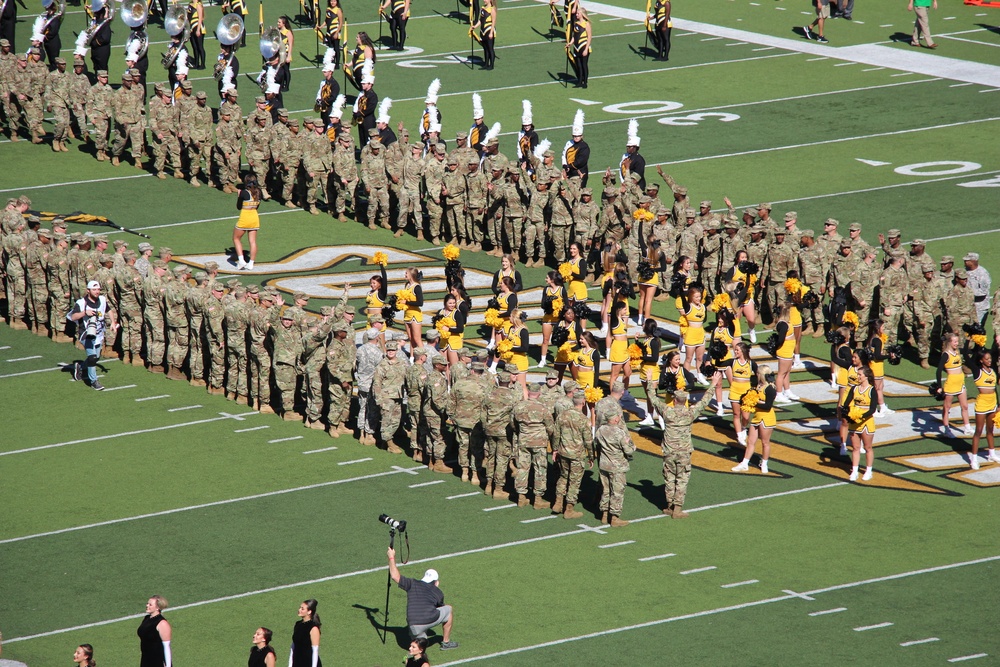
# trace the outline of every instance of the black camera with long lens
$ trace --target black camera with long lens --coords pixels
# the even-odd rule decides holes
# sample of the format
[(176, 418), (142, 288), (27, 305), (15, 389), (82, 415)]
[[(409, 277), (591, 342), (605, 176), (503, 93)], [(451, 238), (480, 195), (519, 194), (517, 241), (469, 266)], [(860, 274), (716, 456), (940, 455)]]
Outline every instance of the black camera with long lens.
[(378, 521), (387, 525), (392, 529), (402, 533), (406, 530), (406, 520), (396, 520), (386, 514), (382, 514), (378, 517)]

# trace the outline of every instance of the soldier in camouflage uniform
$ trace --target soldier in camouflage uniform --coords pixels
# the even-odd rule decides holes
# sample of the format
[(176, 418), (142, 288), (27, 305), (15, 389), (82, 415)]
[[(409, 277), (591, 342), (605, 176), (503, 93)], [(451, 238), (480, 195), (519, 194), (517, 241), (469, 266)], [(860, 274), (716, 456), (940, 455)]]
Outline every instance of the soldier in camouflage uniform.
[(506, 171), (506, 176), (502, 188), (503, 209), (504, 213), (503, 224), (503, 230), (510, 252), (516, 257), (520, 257), (525, 230), (525, 223), (531, 196), (532, 182), (522, 177), (522, 169), (517, 164), (510, 164)]
[(18, 133), (20, 116), (19, 110), (12, 97), (11, 86), (18, 57), (13, 53), (11, 45), (7, 39), (1, 39), (0, 44), (0, 109), (3, 113), (3, 117), (6, 123), (6, 128), (13, 143), (19, 141)]
[(25, 255), (27, 250), (28, 242), (25, 235), (26, 223), (19, 215), (17, 219), (2, 238), (4, 254), (6, 261), (5, 267), (8, 321), (11, 328), (24, 330), (28, 328), (24, 321), (27, 303), (25, 268)]
[(428, 212), (428, 227), (429, 237), (433, 245), (440, 245), (441, 229), (445, 199), (441, 196), (446, 170), (446, 154), (445, 143), (431, 144), (431, 150), (426, 158), (422, 175), (423, 179), (425, 197), (424, 201)]
[(884, 254), (884, 268), (888, 267), (892, 258), (897, 256), (905, 260), (907, 253), (906, 249), (901, 242), (901, 233), (899, 229), (889, 229), (886, 235), (881, 234), (877, 235)]
[[(701, 268), (700, 275), (705, 288), (703, 302), (710, 303), (719, 292), (722, 270), (721, 259), (722, 243), (721, 222), (714, 213), (712, 218), (705, 223), (705, 235), (701, 240), (697, 262)], [(665, 272), (660, 273), (661, 280), (667, 280)]]
[[(815, 234), (813, 230), (803, 230), (799, 236), (798, 269), (800, 281), (816, 294), (821, 296), (825, 291), (825, 280), (826, 276), (824, 268), (826, 261), (821, 249), (815, 241)], [(800, 306), (803, 322), (802, 335), (812, 334), (816, 337), (822, 336), (824, 332), (825, 315), (824, 315), (821, 302), (816, 308), (810, 309), (804, 305)]]
[(576, 201), (570, 179), (560, 179), (552, 188), (549, 202), (550, 212), (549, 234), (554, 252), (555, 261), (560, 264), (566, 261), (569, 244), (573, 241), (573, 211)]
[(115, 120), (115, 140), (112, 149), (112, 164), (118, 166), (120, 162), (120, 157), (125, 149), (126, 143), (131, 142), (131, 153), (136, 167), (141, 169), (144, 150), (144, 126), (143, 121), (144, 105), (141, 98), (137, 96), (132, 77), (125, 72), (122, 77), (122, 86), (111, 96), (111, 107)]
[(174, 380), (187, 380), (184, 374), (183, 369), (190, 347), (190, 336), (187, 306), (188, 287), (187, 280), (191, 270), (185, 265), (178, 265), (174, 270), (173, 280), (168, 283), (163, 297), (164, 303), (167, 344), (167, 363), (169, 367), (166, 373), (166, 378)]
[(762, 273), (766, 282), (766, 298), (772, 314), (771, 320), (776, 319), (778, 311), (783, 304), (788, 301), (788, 293), (784, 287), (789, 271), (798, 269), (798, 246), (786, 240), (787, 233), (783, 226), (774, 230), (774, 242), (770, 245)]
[(332, 308), (324, 305), (321, 309), (321, 320), (310, 320), (303, 336), (303, 352), (302, 361), (303, 389), (306, 398), (305, 419), (305, 427), (317, 430), (325, 430), (322, 419), (324, 397), (323, 392), (323, 372), (326, 362), (326, 342), (329, 337), (333, 323), (331, 316)]
[(440, 192), (440, 197), (442, 205), (442, 230), (443, 238), (449, 242), (453, 241), (461, 247), (466, 247), (462, 235), (466, 227), (465, 221), (466, 209), (466, 181), (463, 171), (460, 171), (458, 158), (450, 155), (447, 160), (447, 167), (442, 179), (442, 186)]
[(232, 117), (232, 110), (224, 104), (219, 113), (219, 121), (215, 129), (215, 138), (214, 161), (218, 175), (219, 183), (223, 193), (238, 193), (239, 191), (236, 185), (240, 179), (239, 172), (241, 149), (241, 139), (240, 122)]
[(49, 319), (48, 306), (48, 292), (46, 270), (48, 252), (50, 251), (51, 231), (47, 229), (39, 229), (34, 236), (28, 243), (24, 253), (27, 315), (31, 329), (37, 334), (47, 336)]
[(360, 153), (360, 167), (361, 183), (368, 196), (368, 205), (367, 216), (369, 229), (375, 229), (377, 224), (386, 229), (391, 229), (389, 218), (390, 214), (389, 203), (388, 176), (386, 170), (386, 152), (378, 135), (378, 131), (373, 129), (369, 134), (369, 141)]
[(857, 331), (857, 341), (867, 341), (869, 321), (876, 318), (878, 313), (876, 301), (877, 297), (876, 290), (879, 286), (882, 271), (879, 263), (876, 262), (877, 252), (874, 247), (868, 246), (864, 250), (863, 260), (857, 264), (857, 271), (854, 279), (851, 284), (852, 306), (859, 318), (859, 325)]
[[(526, 267), (536, 267), (544, 265), (545, 250), (546, 210), (549, 200), (549, 192), (550, 182), (539, 179), (532, 190), (526, 214), (526, 222), (522, 247), (524, 254)], [(522, 170), (522, 180), (528, 181), (527, 173)]]
[(135, 268), (136, 257), (134, 252), (127, 251), (125, 255), (125, 265), (117, 268), (115, 272), (115, 281), (120, 307), (120, 316), (121, 346), (123, 353), (123, 361), (136, 366), (143, 365), (142, 354), (143, 335), (142, 337), (143, 319), (141, 307), (143, 278)]
[(562, 513), (565, 519), (577, 519), (583, 517), (583, 513), (575, 510), (584, 471), (584, 460), (590, 467), (595, 457), (593, 447), (593, 432), (586, 411), (585, 393), (578, 390), (572, 397), (572, 407), (561, 412), (555, 420), (555, 429), (553, 457), (559, 468), (559, 478), (556, 484), (556, 498), (552, 508), (553, 513)]
[(356, 371), (355, 376), (357, 382), (359, 407), (357, 417), (360, 443), (364, 445), (375, 445), (374, 433), (377, 417), (374, 413), (376, 406), (372, 391), (373, 381), (376, 368), (384, 356), (382, 342), (379, 338), (379, 329), (371, 328), (365, 334), (366, 342), (357, 351)]
[(166, 291), (166, 283), (169, 279), (169, 270), (166, 263), (161, 260), (156, 260), (151, 264), (152, 269), (143, 282), (142, 290), (144, 329), (146, 344), (146, 359), (149, 371), (162, 373), (165, 353), (165, 326), (164, 295)]
[(379, 363), (375, 370), (373, 385), (379, 389), (374, 394), (379, 411), (380, 431), (380, 439), (390, 453), (400, 454), (404, 451), (393, 440), (399, 428), (402, 417), (406, 373), (409, 365), (404, 357), (398, 354), (399, 343), (393, 339), (385, 343), (385, 357)]
[(473, 440), (473, 432), (480, 426), (483, 416), (482, 406), (486, 393), (484, 385), (481, 381), (482, 373), (478, 365), (468, 376), (453, 382), (450, 395), (449, 416), (455, 426), (455, 438), (457, 443), (459, 465), (462, 469), (462, 482), (468, 481), (477, 486), (480, 482), (478, 473), (482, 456), (481, 448), (469, 446), (474, 443), (480, 445), (480, 439)]
[(465, 228), (461, 235), (465, 240), (467, 249), (478, 251), (482, 249), (482, 245), (487, 204), (487, 192), (488, 178), (480, 168), (478, 155), (473, 155), (467, 158), (466, 189), (466, 214), (464, 218)]
[(224, 395), (225, 391), (223, 387), (225, 376), (225, 307), (222, 301), (225, 287), (220, 283), (212, 280), (208, 287), (210, 295), (205, 301), (204, 313), (205, 344), (209, 363), (208, 374), (208, 393), (214, 395)]
[(424, 462), (424, 451), (426, 444), (426, 429), (421, 419), (426, 383), (429, 373), (425, 366), (427, 359), (427, 349), (423, 347), (418, 347), (413, 350), (413, 362), (407, 370), (405, 376), (405, 383), (407, 399), (406, 405), (409, 427), (408, 432), (413, 461), (420, 463)]
[(195, 103), (187, 106), (186, 112), (182, 112), (182, 124), (185, 134), (185, 145), (191, 185), (198, 188), (201, 184), (197, 174), (201, 173), (203, 160), (206, 173), (210, 173), (212, 161), (212, 131), (213, 127), (212, 116), (212, 111), (207, 105), (207, 95), (204, 91), (200, 91), (195, 94)]
[(188, 361), (191, 386), (207, 386), (205, 379), (205, 351), (206, 347), (205, 326), (205, 307), (210, 296), (208, 274), (202, 270), (194, 274), (194, 285), (188, 288), (185, 295), (185, 304), (188, 317)]
[(52, 242), (53, 246), (47, 257), (46, 266), (46, 275), (49, 298), (49, 326), (53, 341), (63, 343), (72, 341), (66, 334), (66, 315), (70, 310), (70, 304), (69, 297), (70, 293), (67, 251), (68, 246), (65, 234), (60, 232), (54, 232)]
[(621, 405), (621, 400), (624, 395), (625, 390), (624, 385), (621, 381), (616, 381), (610, 388), (609, 395), (602, 398), (594, 405), (595, 422), (595, 426), (599, 427), (604, 424), (609, 423), (614, 416), (619, 418), (618, 423), (621, 429), (626, 430), (624, 414)]
[(704, 235), (704, 228), (697, 220), (696, 212), (692, 207), (684, 210), (685, 217), (684, 224), (678, 236), (676, 257), (686, 256), (692, 258), (692, 268), (691, 275), (694, 280), (700, 280), (700, 268), (697, 264), (699, 244)]
[(270, 167), (271, 154), (270, 141), (270, 114), (265, 112), (258, 112), (251, 115), (248, 119), (248, 125), (244, 138), (246, 149), (246, 157), (250, 172), (256, 176), (260, 185), (262, 199), (267, 200), (271, 198), (265, 186)]
[(336, 215), (341, 222), (347, 222), (346, 212), (349, 203), (352, 215), (357, 216), (357, 208), (356, 193), (359, 179), (354, 156), (354, 144), (353, 137), (348, 131), (339, 136), (332, 160), (334, 200), (336, 206), (328, 208), (331, 215)]
[(448, 398), (448, 382), (445, 372), (447, 368), (447, 361), (444, 357), (438, 356), (433, 359), (433, 370), (428, 374), (423, 401), (423, 419), (427, 429), (427, 449), (425, 461), (430, 469), (436, 472), (450, 473), (451, 469), (445, 463), (446, 445), (442, 429), (443, 423), (447, 416)]
[(602, 485), (602, 494), (600, 502), (600, 508), (602, 512), (602, 523), (617, 527), (628, 525), (627, 521), (620, 519), (626, 482), (626, 474), (629, 470), (629, 463), (635, 450), (635, 444), (618, 415), (612, 415), (607, 422), (596, 429), (596, 441), (599, 454), (599, 466)]
[(73, 101), (72, 81), (70, 75), (66, 73), (66, 60), (58, 56), (55, 60), (56, 69), (48, 73), (44, 95), (47, 109), (53, 113), (54, 123), (52, 146), (53, 151), (60, 152), (68, 152), (65, 142), (69, 139), (70, 131), (70, 111)]
[[(12, 92), (24, 114), (26, 124), (30, 134), (32, 143), (38, 144), (42, 142), (42, 137), (44, 133), (42, 126), (43, 116), (43, 99), (47, 75), (47, 69), (42, 65), (40, 69), (31, 62), (36, 62), (33, 56), (29, 58), (23, 54), (19, 54), (11, 83)], [(33, 48), (33, 52), (38, 50)]]
[(956, 269), (955, 274), (955, 284), (946, 291), (943, 298), (947, 329), (942, 325), (942, 331), (950, 331), (958, 335), (960, 350), (964, 347), (968, 335), (963, 327), (979, 321), (977, 316), (974, 293), (968, 285), (968, 272), (964, 269)]
[(282, 418), (286, 421), (297, 421), (300, 417), (295, 411), (296, 387), (299, 371), (299, 365), (303, 349), (303, 341), (301, 332), (294, 322), (305, 315), (298, 307), (286, 307), (277, 321), (271, 328), (271, 338), (273, 345), (272, 361), (274, 382), (282, 408)]
[[(322, 193), (328, 209), (330, 211), (329, 200), (328, 177), (333, 165), (333, 155), (328, 138), (320, 122), (313, 126), (314, 130), (304, 137), (302, 153), (302, 167), (305, 175), (306, 187), (305, 207), (312, 215), (319, 215), (316, 206), (318, 188)], [(308, 121), (313, 120), (308, 118), (305, 122), (308, 128)]]
[(900, 321), (907, 306), (910, 291), (909, 284), (909, 279), (903, 266), (905, 259), (903, 252), (889, 255), (889, 265), (881, 272), (879, 280), (880, 288), (880, 306), (883, 319), (885, 323), (883, 330), (887, 335), (887, 345), (894, 345), (898, 343), (898, 336)]
[[(87, 142), (88, 138), (86, 110), (86, 100), (91, 88), (91, 83), (85, 71), (85, 63), (81, 57), (74, 56), (73, 72), (70, 74), (71, 106), (72, 115), (80, 132), (80, 136)], [(71, 138), (77, 138), (71, 124), (69, 132)]]
[(271, 405), (271, 356), (268, 346), (268, 336), (271, 328), (277, 324), (279, 309), (275, 303), (281, 301), (274, 291), (258, 289), (258, 303), (251, 304), (248, 321), (249, 385), (250, 406), (256, 406), (261, 413), (270, 414), (275, 413)]
[(720, 380), (721, 374), (716, 372), (711, 381), (711, 386), (697, 403), (688, 407), (689, 394), (684, 391), (675, 391), (672, 403), (666, 404), (658, 397), (651, 397), (651, 405), (663, 418), (665, 426), (661, 443), (662, 452), (664, 460), (663, 469), (665, 484), (666, 507), (662, 512), (674, 518), (685, 518), (689, 515), (683, 511), (688, 483), (690, 478), (692, 447), (691, 437), (692, 425), (710, 401)]
[[(930, 369), (928, 360), (931, 345), (930, 334), (934, 330), (936, 317), (941, 312), (943, 295), (940, 284), (935, 278), (935, 268), (932, 261), (928, 259), (922, 266), (923, 271), (921, 279), (917, 282), (910, 282), (910, 299), (904, 312), (904, 326), (915, 335), (917, 349), (921, 362), (921, 368)], [(914, 263), (911, 259), (908, 264)]]
[[(417, 240), (424, 240), (422, 210), (420, 200), (420, 187), (424, 166), (424, 161), (422, 155), (422, 144), (416, 143), (409, 146), (409, 152), (402, 158), (401, 163), (398, 191), (398, 211), (395, 236), (399, 237), (404, 233), (412, 220), (417, 232)], [(403, 138), (407, 136), (404, 131)]]
[(250, 306), (248, 302), (246, 288), (241, 285), (231, 292), (232, 298), (224, 302), (224, 317), (226, 364), (228, 370), (226, 385), (227, 396), (238, 403), (248, 405), (247, 338), (250, 316)]
[(326, 367), (328, 379), (327, 390), (328, 409), (327, 420), (331, 437), (352, 433), (347, 424), (354, 385), (353, 373), (356, 362), (356, 348), (353, 335), (353, 329), (344, 321), (335, 322), (332, 330), (333, 336), (327, 346), (326, 355)]
[[(832, 260), (827, 277), (825, 293), (833, 300), (836, 289), (849, 289), (852, 282), (858, 278), (860, 259), (853, 253), (852, 241), (848, 239), (841, 239), (839, 254)], [(850, 307), (851, 303), (847, 303), (846, 307)]]
[(551, 411), (539, 400), (540, 387), (536, 382), (528, 385), (528, 398), (515, 405), (511, 415), (511, 424), (516, 455), (515, 491), (518, 496), (518, 507), (528, 506), (529, 473), (533, 473), (534, 508), (539, 510), (551, 507), (543, 498), (547, 487), (547, 452), (554, 430), (554, 422)]
[(822, 234), (816, 238), (816, 243), (820, 249), (826, 261), (824, 275), (829, 272), (830, 265), (839, 253), (840, 245), (844, 239), (837, 231), (839, 224), (838, 220), (831, 218), (827, 218), (824, 222), (824, 230)]

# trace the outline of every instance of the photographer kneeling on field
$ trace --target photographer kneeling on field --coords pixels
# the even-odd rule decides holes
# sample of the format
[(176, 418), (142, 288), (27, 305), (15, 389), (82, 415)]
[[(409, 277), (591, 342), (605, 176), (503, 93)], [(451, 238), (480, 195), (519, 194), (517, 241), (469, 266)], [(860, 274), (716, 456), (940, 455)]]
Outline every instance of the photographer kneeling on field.
[[(113, 311), (109, 311), (107, 299), (101, 295), (101, 286), (98, 281), (92, 280), (87, 283), (86, 295), (75, 303), (73, 308), (67, 316), (68, 320), (76, 322), (79, 338), (87, 354), (87, 358), (83, 364), (86, 368), (88, 386), (99, 391), (105, 390), (97, 378), (96, 366), (103, 346), (106, 323), (110, 323), (111, 332), (118, 329), (117, 317)], [(81, 363), (76, 363), (73, 370), (73, 380), (82, 380)]]
[(428, 630), (437, 624), (442, 624), (443, 635), (442, 650), (457, 648), (459, 643), (450, 641), (450, 635), (453, 623), (453, 614), (452, 607), (444, 604), (444, 596), (439, 587), (438, 573), (433, 569), (428, 569), (421, 580), (405, 577), (400, 574), (395, 561), (395, 550), (390, 547), (387, 552), (390, 576), (399, 587), (407, 592), (407, 606), (406, 617), (411, 638), (426, 638)]

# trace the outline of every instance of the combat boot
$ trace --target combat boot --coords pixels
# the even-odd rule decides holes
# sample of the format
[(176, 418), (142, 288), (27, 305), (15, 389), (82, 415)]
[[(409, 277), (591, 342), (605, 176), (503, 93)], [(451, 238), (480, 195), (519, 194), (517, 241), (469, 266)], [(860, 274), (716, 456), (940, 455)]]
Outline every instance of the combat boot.
[(517, 507), (525, 507), (529, 505), (529, 501), (525, 494), (518, 494)]
[(620, 519), (617, 515), (611, 515), (610, 522), (610, 527), (623, 527), (628, 525), (629, 523), (628, 521)]
[(394, 443), (390, 441), (387, 447), (387, 451), (392, 454), (401, 454), (405, 453), (404, 450)]
[(413, 461), (419, 463), (423, 463), (424, 459), (423, 452), (416, 448), (413, 452), (412, 457)]
[(60, 142), (60, 150), (63, 152), (69, 152), (69, 150), (65, 143), (66, 142)]
[(346, 222), (348, 221), (346, 216), (343, 212), (338, 215), (338, 220), (341, 222)]
[(423, 241), (424, 239), (424, 235), (422, 230), (418, 230), (417, 233), (416, 239), (419, 241)]
[(184, 380), (186, 379), (184, 375), (180, 369), (172, 366), (170, 366), (167, 371), (166, 374), (167, 379), (174, 380)]
[(275, 414), (274, 409), (267, 403), (262, 403), (258, 409), (258, 412), (262, 414)]
[(133, 355), (130, 362), (131, 365), (141, 367), (145, 365), (144, 361), (140, 355)]
[(489, 496), (491, 496), (493, 492), (493, 485), (492, 481), (488, 480), (486, 485), (484, 489), (484, 495)]
[(814, 329), (811, 323), (809, 323), (802, 328), (801, 332), (802, 336), (814, 334)]
[(156, 174), (156, 177), (161, 180), (166, 180), (167, 178), (166, 174), (162, 171), (158, 171)]
[(336, 438), (340, 436), (340, 431), (337, 425), (330, 425), (327, 431), (331, 438)]
[(192, 177), (189, 182), (194, 187), (201, 187), (201, 184), (197, 177)]
[(323, 424), (320, 420), (307, 420), (307, 424), (308, 428), (315, 430), (325, 430), (325, 426)]
[(608, 512), (603, 510), (602, 514), (601, 523), (606, 525), (607, 523), (608, 525)]
[(184, 179), (184, 175), (180, 169), (176, 169), (173, 171), (173, 175), (175, 179)]
[(507, 492), (503, 488), (502, 484), (499, 486), (495, 486), (491, 496), (495, 499), (507, 499), (509, 496)]
[(97, 161), (103, 162), (106, 161), (106, 157), (104, 151), (97, 151), (96, 156)]
[(282, 414), (282, 419), (285, 421), (297, 421), (300, 419), (299, 415), (292, 410), (285, 410)]
[(118, 354), (112, 348), (108, 347), (104, 347), (101, 351), (101, 358), (108, 359), (118, 359)]
[(549, 510), (551, 506), (549, 502), (544, 499), (542, 495), (536, 495), (533, 505), (534, 510)]
[(686, 512), (684, 512), (681, 505), (674, 505), (672, 509), (671, 517), (675, 519), (681, 519), (686, 518), (690, 515)]
[(452, 469), (445, 464), (442, 460), (438, 460), (434, 462), (433, 470), (434, 472), (443, 473), (452, 473)]
[(574, 511), (574, 504), (567, 504), (563, 513), (563, 519), (578, 519), (583, 517), (583, 513), (578, 511)]
[(480, 478), (479, 478), (477, 469), (473, 467), (471, 470), (470, 478), (469, 480), (472, 485), (479, 486), (480, 482)]
[(250, 401), (249, 396), (242, 394), (237, 394), (235, 402), (239, 405), (245, 405), (250, 406)]
[(564, 502), (564, 495), (557, 495), (554, 503), (553, 503), (551, 508), (552, 512), (558, 514), (563, 512)]
[(116, 167), (120, 165), (120, 160), (119, 156), (113, 156), (112, 159), (112, 165)]
[(672, 517), (674, 506), (672, 503), (668, 503), (668, 504), (662, 511), (663, 514), (669, 516), (667, 517)]
[(468, 482), (469, 480), (469, 471), (468, 467), (462, 467), (461, 481), (464, 482)]
[(925, 357), (920, 359), (920, 365), (922, 369), (929, 369), (930, 367), (928, 360), (929, 359)]
[(61, 152), (62, 150), (60, 146), (60, 142), (55, 140), (53, 140), (51, 146), (53, 152)]

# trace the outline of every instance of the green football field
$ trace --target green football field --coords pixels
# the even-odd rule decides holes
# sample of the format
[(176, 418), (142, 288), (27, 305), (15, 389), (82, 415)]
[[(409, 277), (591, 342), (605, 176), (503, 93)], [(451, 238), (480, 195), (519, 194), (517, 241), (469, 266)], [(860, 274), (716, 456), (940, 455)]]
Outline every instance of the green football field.
[[(868, 485), (847, 483), (848, 465), (828, 438), (835, 396), (826, 390), (828, 347), (821, 339), (802, 341), (808, 367), (791, 378), (803, 402), (780, 408), (769, 475), (730, 473), (739, 457), (729, 419), (707, 415), (695, 428), (696, 451), (685, 522), (665, 518), (658, 430), (634, 430), (638, 445), (624, 504), (625, 529), (604, 528), (596, 515), (601, 486), (593, 470), (584, 479), (579, 522), (486, 497), (477, 489), (346, 437), (336, 439), (115, 361), (104, 362), (103, 394), (73, 383), (59, 365), (81, 358), (79, 350), (0, 326), (0, 620), (4, 657), (38, 667), (67, 664), (77, 643), (92, 643), (100, 665), (134, 664), (139, 656), (134, 632), (150, 594), (169, 598), (175, 661), (183, 667), (242, 664), (257, 626), (273, 628), (279, 663), (283, 665), (300, 600), (319, 599), (325, 665), (390, 665), (403, 661), (405, 594), (391, 590), (387, 643), (377, 635), (385, 614), (387, 527), (375, 521), (381, 512), (409, 522), (410, 577), (434, 567), (455, 614), (455, 651), (429, 653), (434, 664), (548, 665), (935, 665), (958, 661), (992, 665), (1000, 652), (994, 628), (1000, 567), (1000, 465), (967, 466), (968, 438), (944, 439), (936, 429), (938, 406), (924, 388), (933, 377), (912, 361), (888, 367), (890, 418), (877, 422), (875, 479)], [(470, 67), (465, 5), (429, 0), (413, 4), (406, 53), (380, 52), (374, 89), (394, 100), (390, 116), (414, 129), (429, 81), (439, 76), (445, 139), (471, 125), (471, 92), (481, 93), (488, 123), (502, 123), (501, 150), (512, 155), (523, 99), (532, 100), (538, 135), (562, 146), (577, 108), (584, 109), (594, 183), (623, 153), (628, 119), (637, 118), (650, 180), (658, 163), (698, 200), (730, 198), (738, 208), (769, 200), (775, 219), (797, 210), (801, 227), (819, 232), (826, 217), (861, 223), (866, 241), (896, 226), (907, 241), (924, 237), (931, 257), (977, 251), (996, 277), (1000, 107), (1000, 11), (943, 0), (931, 16), (937, 51), (909, 47), (912, 16), (902, 3), (858, 2), (853, 21), (829, 20), (826, 46), (805, 39), (799, 29), (812, 18), (810, 3), (790, 0), (677, 2), (670, 62), (655, 62), (644, 49), (643, 4), (588, 4), (595, 34), (589, 88), (567, 81), (561, 41), (549, 32), (549, 9), (533, 0), (499, 0), (497, 69)], [(177, 260), (198, 266), (230, 247), (235, 202), (212, 189), (94, 160), (92, 146), (72, 141), (70, 154), (4, 140), (0, 145), (0, 196), (30, 195), (35, 210), (99, 214), (173, 249)], [(332, 303), (347, 281), (359, 306), (377, 249), (391, 252), (390, 270), (415, 264), (429, 276), (429, 308), (442, 298), (442, 251), (428, 242), (264, 203), (257, 269), (242, 280), (311, 294), (310, 311)], [(293, 80), (284, 104), (296, 118), (308, 116), (320, 78), (313, 35), (304, 24), (297, 29)], [(462, 251), (480, 316), (496, 259)], [(380, 34), (375, 5), (345, 2), (351, 33)], [(67, 57), (84, 20), (81, 6), (69, 4), (62, 34)], [(166, 35), (152, 26), (150, 81), (166, 78), (158, 62)], [(125, 28), (116, 18), (111, 81), (120, 75)], [(279, 14), (298, 15), (297, 3), (268, 1), (264, 13), (269, 26)], [(239, 53), (244, 73), (259, 64), (256, 34)], [(216, 99), (210, 70), (191, 72), (196, 86)], [(18, 24), (18, 48), (26, 46), (36, 6)], [(244, 112), (259, 90), (244, 76), (239, 85)], [(676, 322), (671, 302), (655, 302), (654, 316)], [(526, 289), (542, 285), (544, 269), (525, 269)], [(222, 11), (211, 5), (205, 23), (213, 29)], [(104, 232), (108, 229), (73, 224), (71, 231)], [(140, 237), (113, 231), (135, 248)], [(537, 315), (538, 294), (523, 297)], [(209, 67), (218, 44), (207, 38)]]

